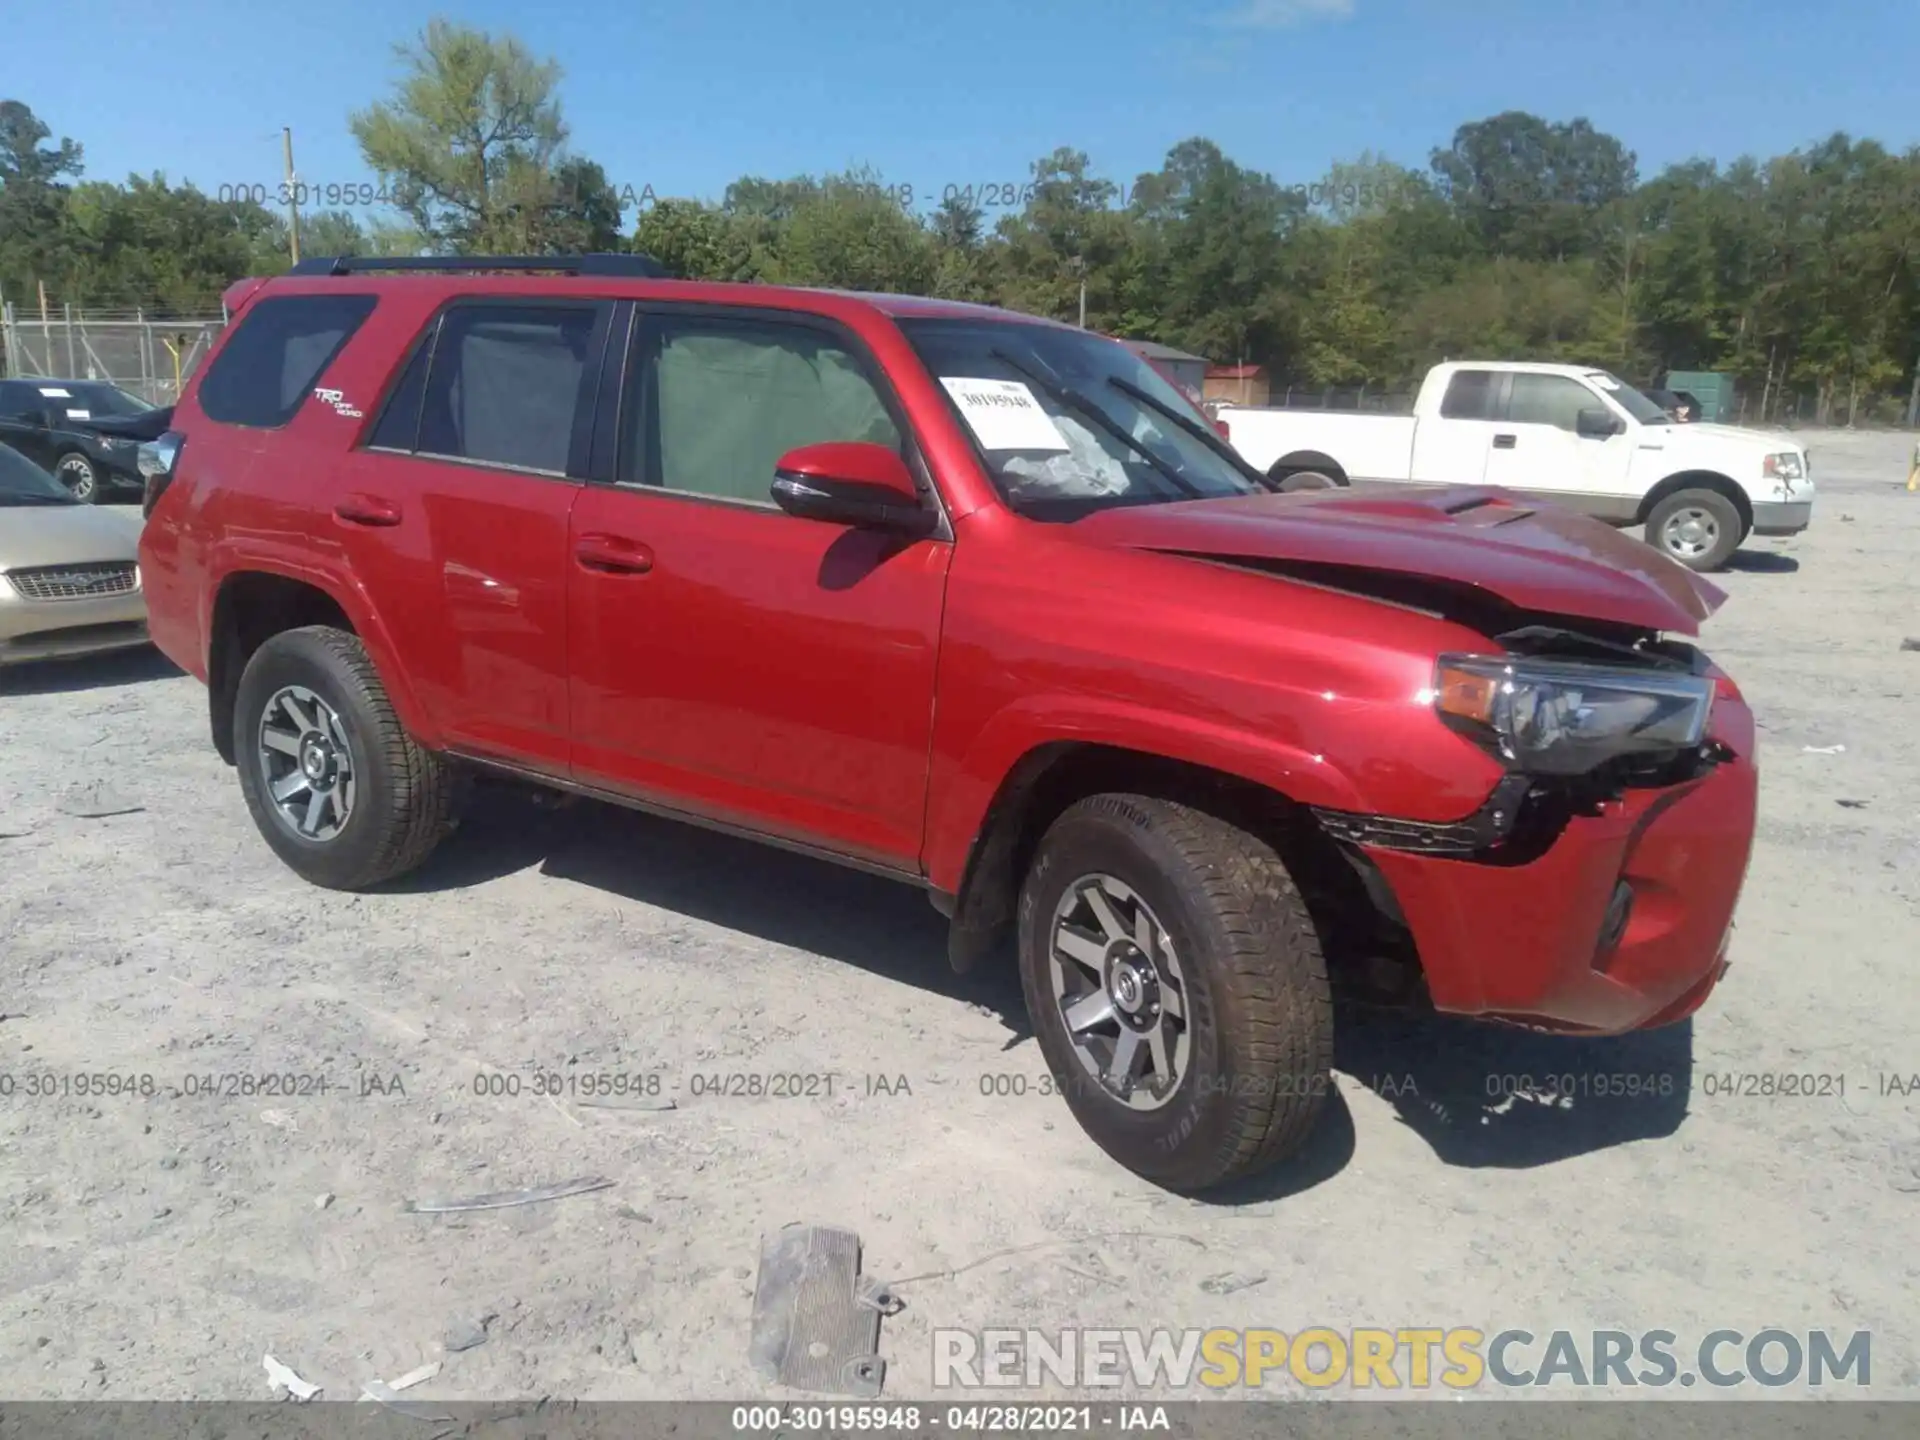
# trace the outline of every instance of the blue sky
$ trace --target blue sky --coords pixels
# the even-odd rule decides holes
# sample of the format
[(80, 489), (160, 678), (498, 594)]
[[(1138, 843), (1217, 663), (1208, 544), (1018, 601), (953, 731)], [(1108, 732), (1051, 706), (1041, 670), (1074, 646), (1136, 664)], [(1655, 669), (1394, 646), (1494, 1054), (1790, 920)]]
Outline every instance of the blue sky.
[(1089, 151), (1097, 171), (1127, 182), (1183, 137), (1206, 135), (1237, 160), (1293, 185), (1316, 181), (1331, 163), (1370, 150), (1418, 167), (1459, 123), (1516, 107), (1561, 120), (1583, 115), (1639, 153), (1643, 175), (1674, 159), (1780, 153), (1842, 129), (1902, 148), (1920, 142), (1920, 5), (1913, 0), (1835, 0), (1818, 7), (1775, 0), (1600, 0), (1000, 0), (934, 4), (880, 0), (578, 1), (549, 5), (480, 0), (450, 8), (406, 0), (340, 0), (317, 6), (214, 0), (11, 5), (0, 48), (0, 96), (26, 100), (56, 131), (83, 143), (91, 179), (157, 171), (201, 186), (278, 183), (281, 125), (293, 126), (300, 178), (312, 184), (369, 179), (345, 124), (348, 112), (386, 94), (397, 71), (392, 49), (437, 13), (520, 37), (564, 68), (561, 95), (576, 150), (599, 160), (617, 186), (712, 198), (742, 173), (778, 177), (871, 164), (886, 181), (936, 196), (948, 186), (1024, 181), (1030, 160), (1064, 143)]

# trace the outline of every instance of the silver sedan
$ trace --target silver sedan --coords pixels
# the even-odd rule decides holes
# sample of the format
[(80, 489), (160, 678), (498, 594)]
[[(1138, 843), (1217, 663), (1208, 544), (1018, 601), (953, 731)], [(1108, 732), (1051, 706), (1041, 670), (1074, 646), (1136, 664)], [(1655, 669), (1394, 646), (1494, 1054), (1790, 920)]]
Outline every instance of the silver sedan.
[(142, 523), (138, 510), (97, 507), (77, 502), (54, 477), (10, 447), (0, 444), (0, 665), (119, 649), (148, 643), (147, 616), (136, 559)]

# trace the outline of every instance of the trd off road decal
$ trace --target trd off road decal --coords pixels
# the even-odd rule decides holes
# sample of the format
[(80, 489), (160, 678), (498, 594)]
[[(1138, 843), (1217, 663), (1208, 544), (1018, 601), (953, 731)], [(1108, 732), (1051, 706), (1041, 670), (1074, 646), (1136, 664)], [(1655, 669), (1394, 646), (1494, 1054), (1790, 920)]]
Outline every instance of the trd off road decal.
[(346, 399), (342, 391), (335, 389), (316, 387), (313, 392), (315, 398), (328, 405), (340, 416), (354, 419), (363, 418), (363, 412)]

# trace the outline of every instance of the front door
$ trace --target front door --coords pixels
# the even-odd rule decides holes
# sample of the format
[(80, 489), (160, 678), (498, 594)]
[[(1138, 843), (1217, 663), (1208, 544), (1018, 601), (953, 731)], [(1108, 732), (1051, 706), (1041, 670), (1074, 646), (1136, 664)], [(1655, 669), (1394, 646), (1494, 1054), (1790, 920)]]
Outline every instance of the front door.
[(776, 461), (790, 448), (821, 441), (871, 441), (897, 448), (919, 467), (903, 417), (877, 367), (849, 333), (775, 312), (658, 311), (635, 317), (611, 484), (589, 486), (573, 510), (569, 648), (575, 777), (678, 809), (900, 869), (917, 869), (925, 801), (938, 639), (951, 543), (943, 538), (910, 540), (786, 515), (770, 499)]
[(1487, 484), (1506, 487), (1610, 519), (1631, 519), (1638, 498), (1627, 494), (1626, 477), (1633, 453), (1631, 436), (1582, 437), (1576, 429), (1581, 410), (1606, 410), (1600, 398), (1580, 382), (1560, 374), (1514, 372), (1502, 424), (1498, 426), (1485, 474)]

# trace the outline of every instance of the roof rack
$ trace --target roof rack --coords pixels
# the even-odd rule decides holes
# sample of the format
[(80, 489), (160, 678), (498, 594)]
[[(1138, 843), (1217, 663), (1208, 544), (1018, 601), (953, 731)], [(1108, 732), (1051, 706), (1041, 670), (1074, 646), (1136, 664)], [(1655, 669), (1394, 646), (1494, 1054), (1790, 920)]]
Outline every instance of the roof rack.
[(652, 257), (640, 254), (599, 253), (550, 256), (500, 256), (388, 257), (356, 256), (316, 257), (299, 261), (286, 273), (295, 276), (338, 276), (385, 271), (444, 272), (522, 271), (611, 278), (671, 278), (670, 272)]

